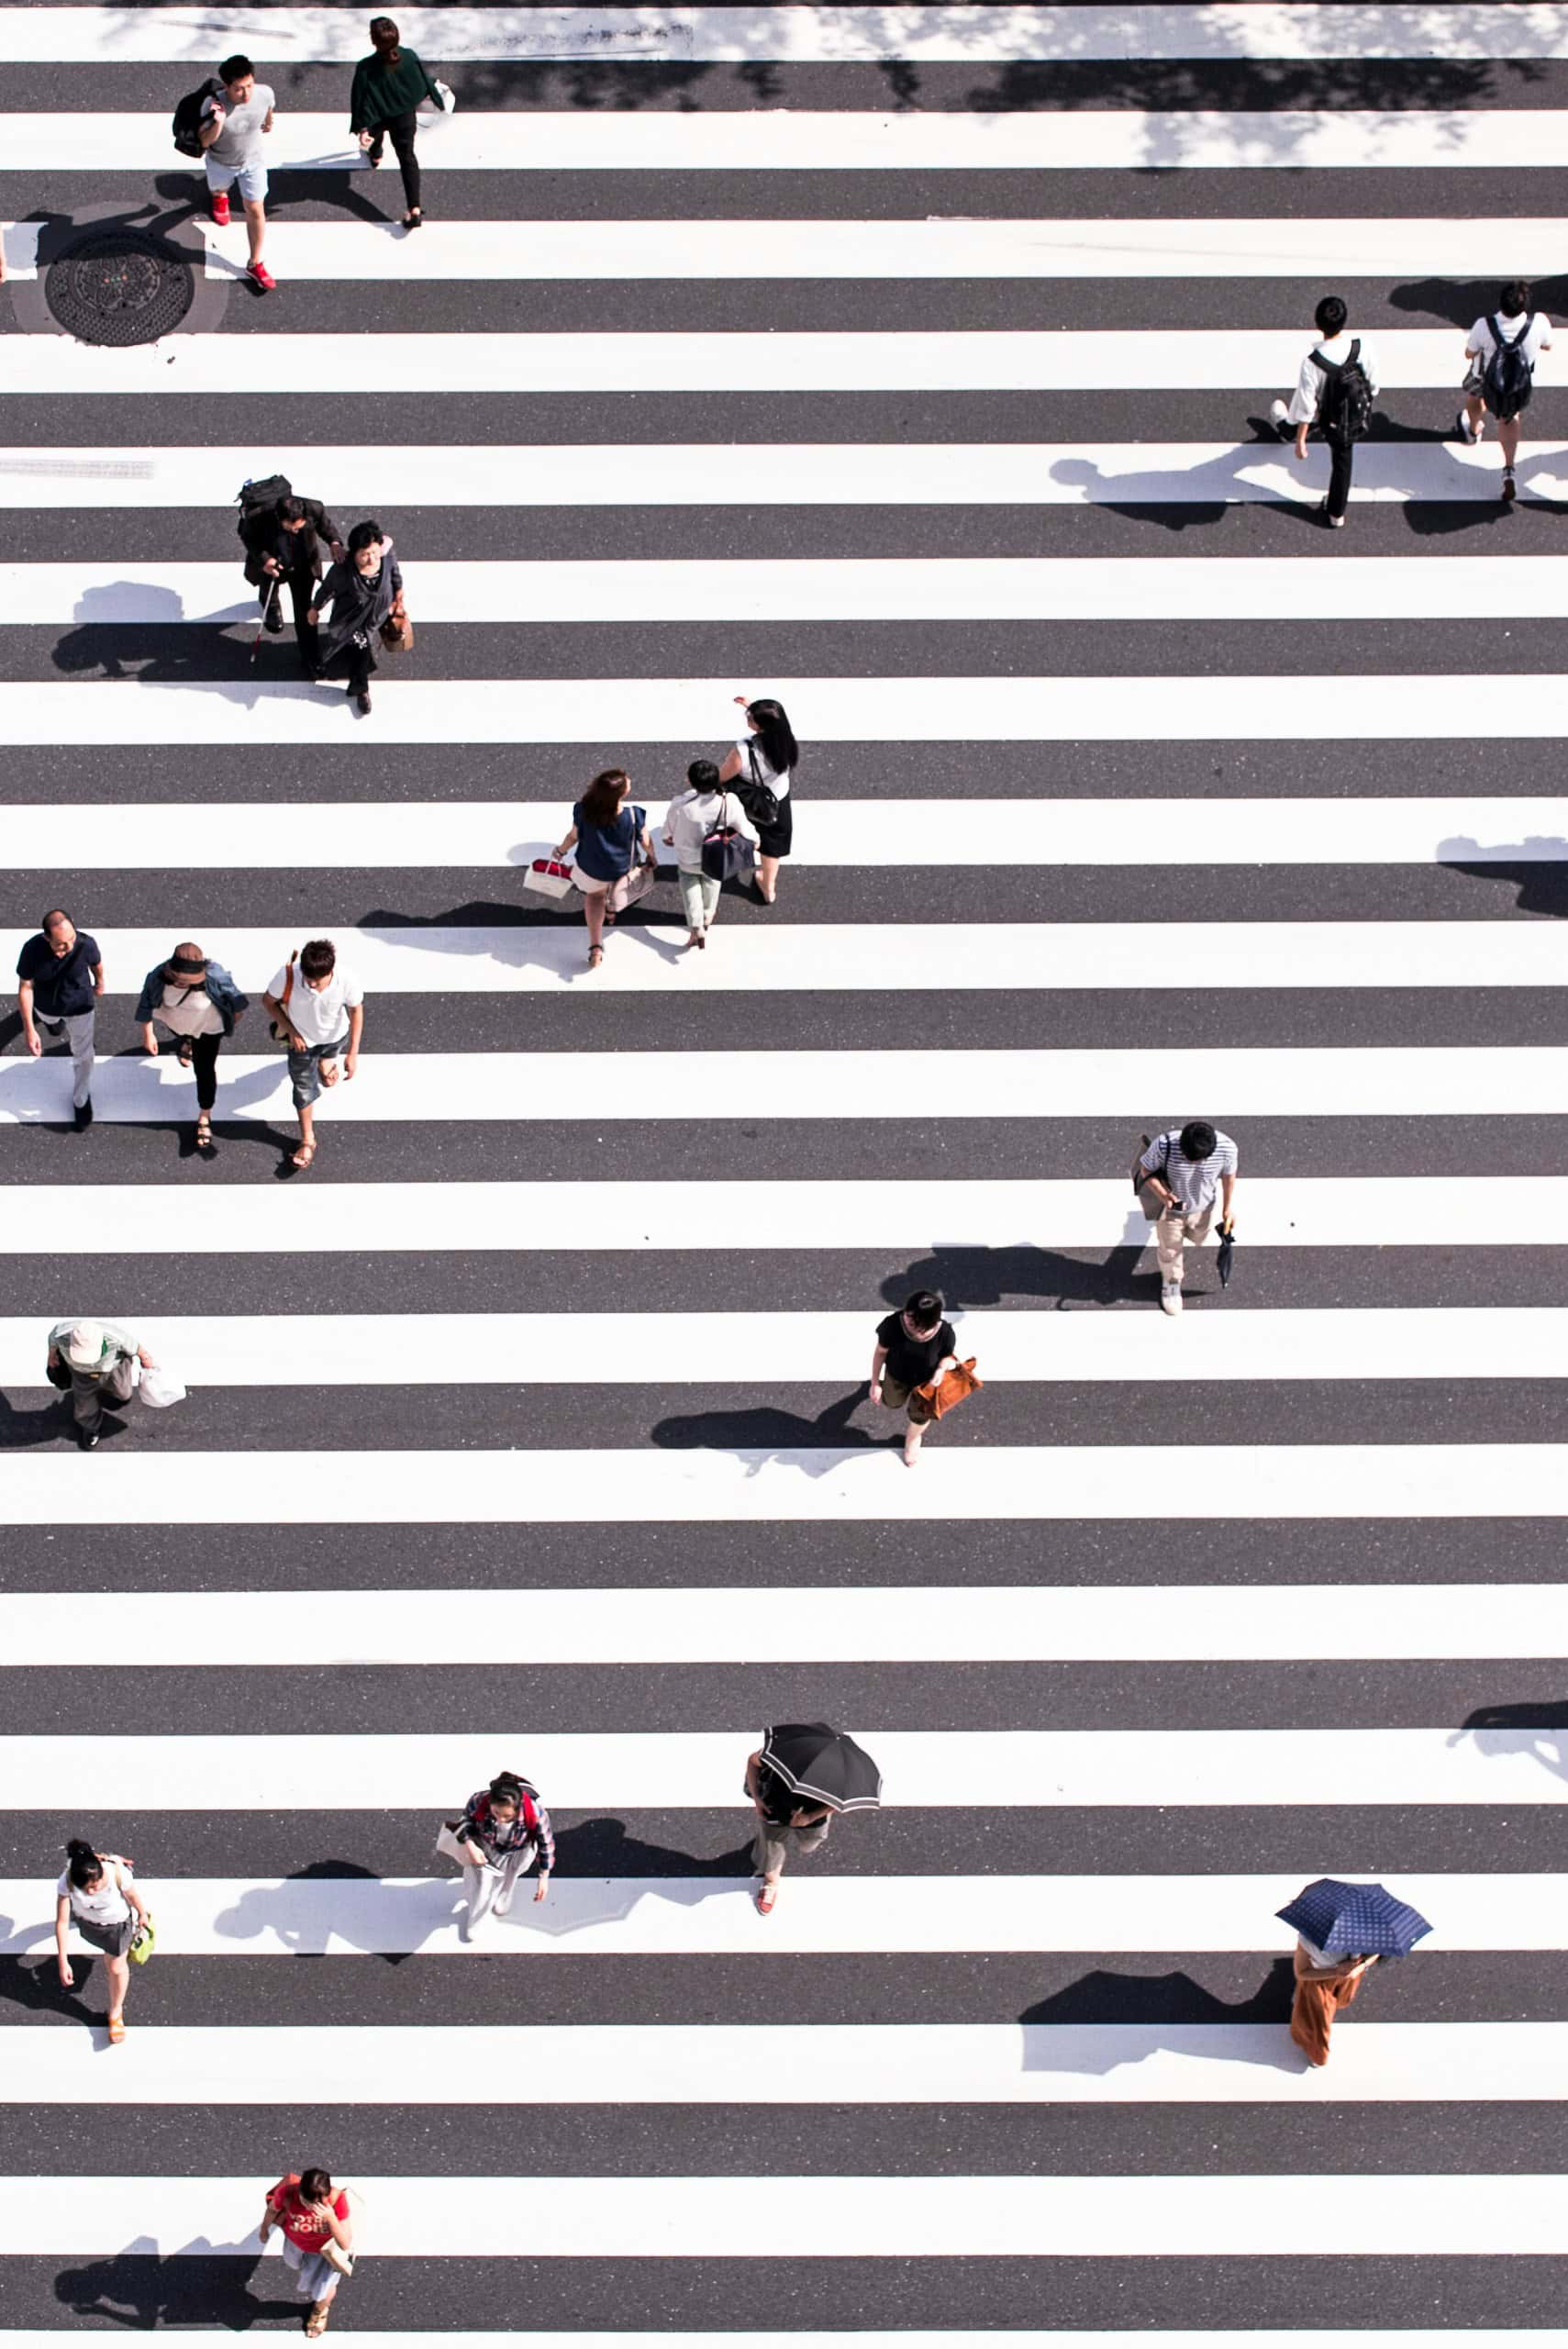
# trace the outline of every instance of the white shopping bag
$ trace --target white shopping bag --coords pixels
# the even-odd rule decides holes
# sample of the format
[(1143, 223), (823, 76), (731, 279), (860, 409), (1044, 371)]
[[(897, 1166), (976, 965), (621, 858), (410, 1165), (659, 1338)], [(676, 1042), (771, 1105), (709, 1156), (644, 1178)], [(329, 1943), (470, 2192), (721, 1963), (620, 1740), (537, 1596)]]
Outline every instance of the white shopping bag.
[(141, 1402), (150, 1408), (169, 1408), (186, 1398), (187, 1389), (183, 1383), (163, 1367), (155, 1364), (142, 1368), (138, 1389)]
[(449, 117), (454, 112), (457, 102), (455, 93), (449, 84), (438, 77), (434, 77), (433, 84), (441, 111)]

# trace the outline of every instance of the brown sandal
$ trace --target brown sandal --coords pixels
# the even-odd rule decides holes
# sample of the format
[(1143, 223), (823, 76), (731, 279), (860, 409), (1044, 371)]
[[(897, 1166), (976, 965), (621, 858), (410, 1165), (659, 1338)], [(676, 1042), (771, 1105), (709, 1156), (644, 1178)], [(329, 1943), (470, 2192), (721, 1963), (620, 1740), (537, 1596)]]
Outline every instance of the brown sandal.
[(292, 1154), (291, 1163), (299, 1171), (306, 1171), (311, 1165), (317, 1145), (313, 1142), (307, 1144), (302, 1142)]
[(126, 2035), (126, 2028), (122, 2010), (109, 2015), (106, 2020), (108, 2040), (111, 2044), (122, 2043)]
[(326, 2331), (329, 2319), (329, 2302), (317, 2302), (313, 2305), (306, 2324), (305, 2331), (307, 2338), (317, 2339)]

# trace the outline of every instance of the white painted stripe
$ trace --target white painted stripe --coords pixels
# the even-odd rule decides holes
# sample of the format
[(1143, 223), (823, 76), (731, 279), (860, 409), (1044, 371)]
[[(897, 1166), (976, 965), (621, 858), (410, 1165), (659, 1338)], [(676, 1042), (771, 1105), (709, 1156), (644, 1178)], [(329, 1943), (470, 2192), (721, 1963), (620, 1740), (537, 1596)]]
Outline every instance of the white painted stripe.
[[(1300, 465), (1281, 447), (1221, 441), (1162, 443), (656, 444), (659, 507), (841, 505), (1090, 505), (1106, 503), (1318, 502), (1323, 494), (1325, 457), (1316, 447)], [(384, 453), (370, 446), (137, 448), (0, 448), (0, 508), (220, 508), (233, 502), (240, 482), (268, 471), (323, 484), (340, 506), (374, 508), (385, 488)], [(650, 443), (413, 446), (400, 453), (431, 507), (645, 507), (649, 502)], [(1494, 442), (1368, 442), (1358, 450), (1351, 495), (1356, 502), (1496, 501), (1499, 461)], [(1562, 441), (1524, 440), (1517, 458), (1520, 496), (1568, 497), (1568, 452)]]
[[(699, 130), (684, 111), (485, 112), (464, 107), (450, 117), (421, 114), (420, 164), (433, 171), (882, 171), (1240, 169), (1499, 170), (1562, 167), (1568, 154), (1562, 115), (1554, 109), (1273, 111), (972, 111), (886, 113), (762, 109), (702, 113)], [(0, 149), (7, 171), (35, 173), (59, 168), (62, 156), (81, 177), (103, 171), (195, 173), (199, 167), (172, 150), (165, 114), (94, 114), (88, 139), (81, 112), (0, 114)], [(264, 159), (270, 170), (369, 170), (345, 127), (345, 113), (297, 113), (281, 105)]]
[[(1004, 831), (1009, 865), (1035, 867), (1165, 864), (1172, 831), (1203, 834), (1202, 862), (1208, 865), (1521, 864), (1568, 860), (1568, 796), (1349, 798), (899, 799), (896, 824), (878, 800), (812, 799), (795, 863), (819, 867), (991, 866)], [(309, 801), (309, 827), (278, 823), (276, 797), (257, 802), (201, 801), (198, 825), (190, 802), (95, 804), (87, 840), (75, 803), (8, 804), (5, 808), (6, 858), (12, 870), (170, 871), (177, 835), (179, 871), (489, 868), (516, 871), (559, 840), (568, 812), (562, 801)], [(673, 761), (668, 775), (639, 783), (654, 822), (662, 821), (665, 791), (684, 787), (682, 770)]]
[[(113, 1196), (115, 1255), (467, 1252), (549, 1252), (570, 1232), (572, 1251), (663, 1250), (688, 1251), (705, 1219), (722, 1230), (745, 1230), (749, 1252), (859, 1251), (926, 1252), (935, 1247), (986, 1249), (1145, 1247), (1151, 1233), (1125, 1179), (769, 1182), (765, 1217), (748, 1181), (406, 1183), (198, 1188), (187, 1184), (116, 1185)], [(1568, 1175), (1493, 1176), (1465, 1185), (1440, 1175), (1347, 1176), (1309, 1184), (1246, 1174), (1239, 1226), (1243, 1247), (1496, 1247), (1556, 1245), (1568, 1223)], [(32, 1186), (0, 1186), (7, 1255), (61, 1259), (101, 1253), (102, 1186), (51, 1181), (49, 1219), (38, 1218)]]
[[(1002, 280), (1202, 279), (1486, 277), (1505, 246), (1521, 273), (1544, 277), (1555, 268), (1568, 235), (1565, 220), (1391, 220), (1169, 219), (1129, 221), (928, 217), (898, 220), (703, 218), (678, 220), (538, 220), (522, 234), (515, 219), (432, 221), (415, 237), (394, 220), (269, 223), (267, 260), (281, 280), (304, 281)], [(237, 233), (206, 227), (208, 276), (232, 278), (244, 271), (243, 227)], [(31, 223), (9, 230), (6, 251), (28, 274), (40, 231)], [(667, 117), (689, 139), (689, 117)], [(947, 120), (995, 121), (987, 115)], [(538, 117), (507, 117), (530, 126)]]
[[(423, 624), (606, 625), (619, 622), (1029, 620), (1078, 623), (1173, 620), (1281, 621), (1299, 619), (1302, 601), (1300, 556), (1128, 556), (1103, 557), (828, 558), (417, 562), (406, 566), (407, 599)], [(231, 563), (109, 563), (15, 562), (0, 568), (0, 626), (255, 623), (258, 604)], [(1337, 558), (1334, 598), (1323, 600), (1320, 616), (1340, 621), (1441, 618), (1462, 607), (1503, 618), (1568, 618), (1568, 556), (1450, 555), (1440, 564), (1421, 555)]]
[[(1147, 1105), (1208, 1100), (1227, 1117), (1540, 1115), (1568, 1085), (1568, 1047), (1485, 1047), (1114, 1050), (780, 1051), (766, 1053), (767, 1093), (758, 1097), (756, 1055), (740, 1049), (626, 1054), (609, 1093), (599, 1082), (600, 1056), (568, 1052), (364, 1053), (353, 1082), (339, 1084), (317, 1104), (317, 1122), (452, 1119), (486, 1122), (687, 1120), (696, 1100), (706, 1119), (903, 1118), (912, 1098), (928, 1100), (939, 1117), (1151, 1117)], [(117, 1123), (194, 1114), (194, 1082), (169, 1055), (153, 1063), (139, 1057), (98, 1062), (92, 1088), (96, 1117)], [(217, 1118), (265, 1122), (288, 1115), (289, 1089), (283, 1053), (229, 1054), (220, 1059)], [(69, 1119), (70, 1062), (51, 1055), (39, 1062), (0, 1058), (0, 1125)], [(373, 1001), (366, 1016), (373, 1048)]]
[[(357, 2239), (374, 2257), (493, 2258), (473, 2219), (488, 2203), (529, 2211), (530, 2239), (547, 2258), (655, 2257), (744, 2259), (769, 2255), (773, 2234), (755, 2221), (772, 2197), (812, 2212), (792, 2257), (1240, 2258), (1561, 2255), (1562, 2190), (1560, 2174), (1315, 2174), (1298, 2169), (1281, 2176), (354, 2176)], [(144, 2256), (201, 2256), (257, 2251), (258, 2177), (73, 2175), (7, 2177), (0, 2205), (0, 2254), (86, 2258), (122, 2255), (128, 2242)], [(1332, 2084), (1367, 2024), (1346, 2019), (1323, 2080)], [(51, 2031), (55, 2045), (88, 2044), (87, 2033)], [(148, 2032), (134, 2028), (106, 2072)], [(1292, 2083), (1298, 2096), (1323, 2092), (1306, 2076)], [(477, 2044), (471, 2028), (462, 2044), (467, 2057)], [(1441, 2071), (1440, 2046), (1428, 2059)]]
[[(780, 1659), (793, 1664), (988, 1662), (1029, 1663), (1480, 1660), (1568, 1658), (1568, 1589), (1544, 1583), (1394, 1585), (1334, 1583), (1331, 1602), (1307, 1621), (1297, 1585), (1028, 1588), (1019, 1586), (487, 1589), (464, 1617), (450, 1589), (312, 1590), (311, 1655), (318, 1666), (665, 1664), (713, 1665)], [(0, 1596), (0, 1670), (69, 1665), (106, 1669), (284, 1667), (299, 1663), (298, 1628), (272, 1591), (93, 1593), (66, 1591)], [(341, 1375), (328, 1355), (320, 1383), (334, 1386)]]
[[(175, 1464), (154, 1450), (128, 1449), (75, 1457), (45, 1452), (12, 1454), (0, 1492), (0, 1523), (18, 1525), (388, 1524), (726, 1522), (930, 1522), (1298, 1519), (1311, 1520), (1488, 1519), (1568, 1516), (1568, 1446), (1555, 1444), (1064, 1447), (946, 1447), (933, 1441), (913, 1475), (886, 1445), (845, 1451), (772, 1445), (741, 1450), (387, 1451), (332, 1453), (328, 1476), (320, 1452), (180, 1453)], [(100, 1801), (103, 1776), (72, 1807)], [(40, 1806), (57, 1809), (63, 1798), (39, 1796)], [(116, 1776), (118, 1753), (99, 1766)]]
[[(1451, 1727), (1308, 1731), (895, 1731), (850, 1724), (884, 1771), (883, 1799), (888, 1807), (1093, 1808), (1568, 1804), (1558, 1731), (1533, 1729), (1462, 1730)], [(494, 1773), (496, 1751), (517, 1751), (517, 1732), (492, 1727), (462, 1735), (0, 1736), (0, 1808), (91, 1813), (112, 1787), (118, 1810), (188, 1810), (195, 1789), (205, 1809), (339, 1811), (359, 1808), (440, 1810)], [(745, 1809), (739, 1773), (757, 1725), (739, 1719), (731, 1731), (677, 1733), (533, 1734), (522, 1742), (521, 1762), (549, 1804), (562, 1809), (617, 1806)], [(843, 1831), (875, 1836), (870, 1817), (845, 1821)], [(269, 1455), (249, 1455), (260, 1480)]]
[[(143, 1878), (156, 1916), (161, 1955), (354, 1955), (365, 1954), (667, 1956), (1046, 1952), (1145, 1954), (1152, 1933), (1170, 1953), (1260, 1952), (1288, 1947), (1294, 1937), (1274, 1915), (1306, 1882), (1331, 1869), (1322, 1852), (1274, 1876), (923, 1876), (792, 1875), (787, 1896), (760, 1935), (751, 1877), (554, 1878), (545, 1904), (526, 1898), (469, 1943), (456, 1937), (462, 1892), (457, 1876), (375, 1880)], [(1568, 1876), (1542, 1874), (1413, 1875), (1385, 1873), (1435, 1927), (1420, 1950), (1558, 1952), (1568, 1945)], [(22, 1955), (53, 1944), (53, 1881), (0, 1879), (0, 1955)]]
[[(717, 923), (699, 958), (687, 954), (685, 927), (628, 926), (624, 945), (594, 976), (595, 994), (900, 991), (1147, 990), (1151, 971), (1202, 973), (1204, 988), (1263, 990), (1560, 986), (1568, 984), (1568, 929), (1559, 923), (1476, 919), (1397, 922), (937, 923), (916, 927), (795, 923), (765, 930)], [(306, 937), (335, 933), (368, 990), (414, 995), (516, 994), (580, 989), (586, 955), (580, 904), (548, 925), (344, 929), (313, 912), (294, 926)], [(195, 907), (195, 925), (204, 942), (257, 1000), (298, 940), (280, 930), (236, 930), (206, 922)], [(171, 951), (167, 930), (97, 929), (94, 933), (120, 984), (136, 983)], [(673, 873), (650, 906), (673, 917), (678, 905)], [(932, 946), (929, 956), (889, 952), (890, 937)]]
[[(250, 338), (245, 394), (360, 393), (372, 377), (386, 397), (413, 393), (939, 391), (991, 390), (1262, 391), (1294, 383), (1304, 351), (1300, 327), (1274, 329), (1052, 331), (1036, 329), (798, 333), (304, 333)], [(10, 337), (0, 394), (228, 396), (237, 387), (225, 338), (178, 334), (153, 344), (109, 350), (51, 335)], [(1378, 362), (1383, 390), (1440, 389), (1451, 395), (1462, 364), (1462, 332), (1452, 328), (1396, 328), (1378, 333)]]
[[(863, 1379), (872, 1351), (875, 1308), (844, 1312), (628, 1312), (132, 1316), (139, 1341), (194, 1386), (402, 1386), (438, 1375), (446, 1386), (667, 1385), (672, 1360), (717, 1386)], [(986, 1381), (1173, 1383), (1568, 1377), (1568, 1307), (1284, 1308), (1197, 1313), (1175, 1332), (1146, 1313), (1068, 1310), (953, 1311), (961, 1354), (974, 1354)], [(43, 1386), (40, 1326), (36, 1317), (0, 1317), (0, 1386)], [(1496, 1653), (1522, 1655), (1537, 1650), (1507, 1642)], [(1539, 1652), (1568, 1655), (1568, 1642)]]
[[(995, 6), (979, 13), (940, 5), (625, 7), (427, 8), (409, 18), (428, 58), (450, 62), (566, 57), (741, 62), (910, 61), (985, 63), (1191, 59), (1548, 58), (1568, 54), (1568, 10), (1560, 6), (1399, 5), (1356, 6), (1262, 4), (1262, 0), (1212, 0), (1212, 5)], [(231, 16), (191, 6), (131, 11), (108, 6), (46, 6), (0, 12), (0, 62), (73, 62), (90, 54), (102, 63), (207, 61), (233, 33)], [(258, 30), (266, 42), (254, 54), (266, 64), (356, 61), (364, 49), (362, 10), (322, 6), (270, 7)]]
[[(1331, 700), (1340, 744), (1397, 740), (1556, 740), (1555, 709), (1568, 687), (1568, 678), (1546, 673), (1422, 675), (1417, 693), (1408, 676), (1346, 674), (1273, 676), (1185, 677), (927, 676), (766, 679), (751, 685), (783, 698), (812, 741), (1266, 741), (1321, 740), (1321, 712)], [(299, 684), (88, 682), (0, 684), (0, 739), (15, 748), (122, 744), (222, 746), (230, 759), (250, 746), (328, 743), (340, 757), (404, 744), (669, 742), (686, 747), (718, 734), (735, 681), (636, 679), (402, 681), (377, 678), (373, 728), (354, 726), (343, 694)]]
[[(528, 2025), (487, 2019), (483, 2065), (464, 2061), (474, 2046), (473, 2025), (137, 2027), (114, 2063), (106, 2064), (95, 2033), (36, 2026), (12, 2032), (0, 2077), (0, 2107), (353, 2106), (381, 2102), (395, 2079), (399, 2110), (442, 2107), (921, 2105), (1106, 2105), (1529, 2103), (1568, 2096), (1568, 2021), (1390, 2023), (1356, 2018), (1336, 2032), (1334, 2064), (1311, 2072), (1282, 2022), (1181, 2025), (881, 2024)], [(361, 2240), (373, 2253), (378, 2239), (375, 2217), (367, 2216)]]

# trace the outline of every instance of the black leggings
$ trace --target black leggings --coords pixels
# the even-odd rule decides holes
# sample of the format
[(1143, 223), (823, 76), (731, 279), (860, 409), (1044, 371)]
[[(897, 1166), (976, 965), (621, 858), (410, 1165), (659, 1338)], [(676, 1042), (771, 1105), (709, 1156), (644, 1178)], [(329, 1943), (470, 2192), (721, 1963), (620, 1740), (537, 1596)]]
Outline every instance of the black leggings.
[(402, 176), (406, 209), (421, 209), (422, 179), (416, 151), (417, 116), (411, 111), (391, 118), (373, 131), (369, 155), (377, 161), (384, 155), (384, 135), (390, 135)]
[(223, 1038), (221, 1034), (197, 1035), (192, 1039), (192, 1062), (195, 1076), (198, 1109), (210, 1112), (216, 1104), (217, 1088), (217, 1063)]

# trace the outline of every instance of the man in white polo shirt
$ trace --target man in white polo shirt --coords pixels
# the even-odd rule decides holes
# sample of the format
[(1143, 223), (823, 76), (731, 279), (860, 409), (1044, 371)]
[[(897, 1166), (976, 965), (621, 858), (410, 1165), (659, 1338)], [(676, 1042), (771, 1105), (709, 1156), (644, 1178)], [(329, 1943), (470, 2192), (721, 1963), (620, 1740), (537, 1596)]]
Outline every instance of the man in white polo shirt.
[(224, 95), (209, 95), (203, 105), (198, 137), (203, 149), (214, 224), (222, 228), (229, 224), (229, 190), (238, 183), (248, 229), (250, 279), (259, 292), (271, 292), (276, 284), (261, 259), (265, 229), (265, 204), (269, 183), (261, 139), (273, 128), (274, 92), (256, 81), (250, 59), (237, 54), (224, 61), (217, 71)]
[(1222, 1229), (1230, 1226), (1239, 1155), (1235, 1142), (1206, 1119), (1196, 1119), (1156, 1136), (1136, 1163), (1141, 1210), (1155, 1226), (1162, 1311), (1173, 1316), (1181, 1312), (1184, 1244), (1202, 1245), (1208, 1236), (1217, 1197), (1223, 1197)]
[(293, 1164), (301, 1171), (309, 1167), (315, 1154), (314, 1106), (322, 1089), (355, 1076), (363, 1023), (363, 988), (355, 973), (338, 963), (334, 944), (326, 939), (310, 941), (276, 974), (262, 999), (273, 1020), (273, 1034), (288, 1044), (287, 1063), (294, 1105), (301, 1121), (301, 1142), (293, 1154)]

